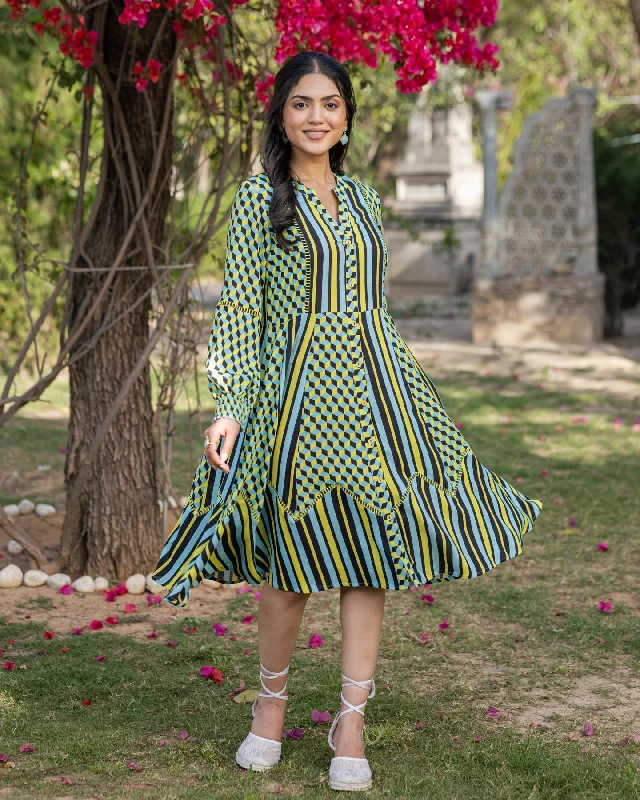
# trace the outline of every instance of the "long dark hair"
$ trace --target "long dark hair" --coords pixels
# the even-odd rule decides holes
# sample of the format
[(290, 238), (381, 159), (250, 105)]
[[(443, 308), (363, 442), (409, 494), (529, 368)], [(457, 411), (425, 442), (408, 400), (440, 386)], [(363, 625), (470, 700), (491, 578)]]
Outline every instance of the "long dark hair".
[[(346, 68), (334, 58), (322, 52), (309, 51), (298, 53), (287, 60), (276, 74), (274, 85), (274, 93), (267, 110), (262, 133), (260, 149), (260, 161), (271, 182), (273, 189), (269, 212), (269, 218), (275, 232), (277, 245), (288, 250), (294, 243), (283, 235), (284, 230), (293, 224), (295, 219), (295, 186), (290, 174), (291, 143), (283, 141), (283, 108), (290, 93), (304, 75), (312, 73), (323, 74), (334, 82), (345, 103), (347, 111), (347, 133), (351, 139), (352, 124), (356, 106), (352, 83)], [(337, 174), (344, 174), (342, 166), (348, 147), (339, 141), (328, 151), (331, 170)]]

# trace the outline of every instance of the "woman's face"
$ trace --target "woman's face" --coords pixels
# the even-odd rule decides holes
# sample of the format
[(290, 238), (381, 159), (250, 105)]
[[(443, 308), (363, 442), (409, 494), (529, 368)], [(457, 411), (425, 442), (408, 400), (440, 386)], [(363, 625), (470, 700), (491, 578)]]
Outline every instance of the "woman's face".
[[(283, 120), (284, 130), (293, 148), (297, 148), (307, 155), (314, 156), (323, 154), (336, 144), (343, 134), (347, 124), (347, 112), (346, 105), (333, 81), (324, 75), (313, 73), (304, 76), (292, 90), (283, 108)], [(323, 131), (312, 135), (311, 131)]]

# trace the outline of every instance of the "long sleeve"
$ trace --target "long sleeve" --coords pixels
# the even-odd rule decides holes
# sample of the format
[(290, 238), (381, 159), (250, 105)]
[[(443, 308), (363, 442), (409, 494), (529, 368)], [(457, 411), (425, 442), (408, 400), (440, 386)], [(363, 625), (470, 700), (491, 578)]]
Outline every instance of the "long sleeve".
[(220, 418), (234, 419), (243, 429), (257, 398), (260, 374), (260, 343), (263, 318), (263, 280), (266, 208), (264, 195), (251, 178), (240, 183), (232, 206), (226, 240), (224, 277), (221, 295), (215, 311), (209, 342), (206, 366), (209, 388), (216, 403), (214, 422)]
[(372, 188), (373, 198), (373, 203), (374, 213), (375, 219), (379, 227), (382, 228), (381, 213), (381, 199), (379, 194), (376, 190)]

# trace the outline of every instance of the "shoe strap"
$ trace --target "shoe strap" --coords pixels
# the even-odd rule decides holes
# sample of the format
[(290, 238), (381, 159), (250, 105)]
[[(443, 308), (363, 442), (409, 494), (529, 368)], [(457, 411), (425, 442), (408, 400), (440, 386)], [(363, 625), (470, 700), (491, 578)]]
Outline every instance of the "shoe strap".
[[(289, 670), (289, 665), (283, 670), (279, 672), (274, 672), (267, 669), (260, 661), (260, 680), (261, 688), (265, 690), (268, 693), (259, 692), (258, 697), (273, 697), (283, 700), (288, 700), (288, 695), (281, 694), (286, 690), (287, 680), (281, 689), (276, 692), (271, 691), (264, 683), (263, 679), (268, 679), (285, 676)], [(258, 698), (256, 697), (252, 707), (252, 714), (255, 715)]]
[(287, 674), (289, 670), (289, 665), (283, 670), (279, 672), (274, 672), (267, 669), (260, 663), (261, 674), (260, 675), (260, 680), (261, 686), (268, 694), (259, 693), (259, 696), (267, 697), (271, 696), (283, 700), (288, 699), (288, 695), (282, 695), (286, 688), (286, 680), (283, 687), (276, 692), (271, 691), (264, 683), (263, 678), (270, 679), (283, 676)]
[(342, 687), (354, 685), (364, 689), (369, 689), (369, 695), (361, 704), (354, 705), (345, 698), (341, 690), (341, 700), (349, 707), (339, 711), (335, 716), (328, 735), (328, 743), (335, 752), (336, 748), (333, 741), (334, 733), (340, 718), (345, 714), (353, 711), (359, 713), (364, 717), (364, 707), (369, 699), (375, 695), (375, 683), (373, 678), (362, 681), (357, 681), (350, 678), (342, 673), (343, 682)]

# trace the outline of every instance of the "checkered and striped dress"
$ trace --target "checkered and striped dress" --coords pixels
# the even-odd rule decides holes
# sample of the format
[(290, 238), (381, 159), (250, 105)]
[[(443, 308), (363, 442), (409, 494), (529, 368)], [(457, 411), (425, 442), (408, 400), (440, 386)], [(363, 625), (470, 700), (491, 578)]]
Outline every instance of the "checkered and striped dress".
[(267, 216), (272, 188), (266, 172), (243, 180), (234, 199), (227, 235), (224, 284), (213, 322), (206, 364), (210, 389), (216, 402), (215, 416), (235, 419), (242, 427), (229, 459), (230, 474), (210, 468), (203, 454), (183, 510), (162, 550), (152, 578), (169, 590), (164, 599), (177, 606), (187, 605), (190, 592), (204, 577), (226, 583), (267, 583), (279, 589), (307, 593), (342, 586), (364, 585), (391, 589), (478, 576), (522, 552), (522, 539), (542, 509), (542, 501), (528, 498), (480, 463), (446, 412), (438, 392), (401, 337), (387, 309), (383, 288), (387, 259), (378, 192), (357, 179), (335, 174), (340, 221), (336, 222), (313, 190), (296, 180), (296, 220), (287, 233), (298, 235), (290, 252), (277, 245)]

